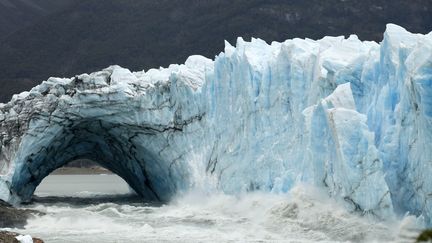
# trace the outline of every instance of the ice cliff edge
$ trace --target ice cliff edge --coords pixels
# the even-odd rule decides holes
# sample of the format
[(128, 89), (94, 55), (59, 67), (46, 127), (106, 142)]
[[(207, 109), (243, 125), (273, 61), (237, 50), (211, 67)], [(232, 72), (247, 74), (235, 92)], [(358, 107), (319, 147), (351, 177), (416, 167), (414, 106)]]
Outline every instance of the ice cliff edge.
[(352, 210), (384, 217), (397, 213), (421, 215), (430, 223), (432, 211), (432, 35), (411, 34), (399, 26), (388, 25), (382, 43), (362, 42), (356, 37), (326, 37), (320, 40), (296, 39), (270, 45), (259, 39), (246, 42), (239, 38), (235, 47), (227, 43), (224, 51), (213, 61), (200, 56), (191, 56), (185, 64), (135, 73), (117, 66), (112, 66), (99, 72), (80, 75), (69, 79), (51, 78), (31, 90), (14, 96), (9, 103), (0, 105), (0, 199), (13, 203), (29, 200), (40, 181), (57, 168), (74, 159), (85, 158), (95, 160), (125, 179), (140, 195), (149, 200), (169, 200), (175, 193), (195, 187), (200, 187), (232, 193), (259, 190), (280, 193), (289, 191), (295, 183), (302, 182), (324, 188), (332, 196), (345, 202)]

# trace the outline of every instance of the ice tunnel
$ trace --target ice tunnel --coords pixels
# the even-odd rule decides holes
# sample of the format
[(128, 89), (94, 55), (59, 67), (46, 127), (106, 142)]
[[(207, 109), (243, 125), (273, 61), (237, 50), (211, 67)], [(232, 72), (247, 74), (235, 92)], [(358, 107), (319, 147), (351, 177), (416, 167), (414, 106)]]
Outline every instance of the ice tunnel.
[[(84, 75), (70, 79), (51, 79), (38, 86), (29, 93), (20, 94), (24, 97), (15, 108), (1, 107), (10, 111), (5, 115), (13, 118), (1, 123), (0, 174), (2, 178), (0, 185), (1, 199), (11, 202), (21, 202), (30, 200), (36, 188), (46, 176), (55, 170), (76, 159), (91, 159), (121, 177), (140, 195), (147, 201), (167, 201), (180, 189), (187, 187), (189, 178), (187, 166), (180, 159), (188, 150), (187, 142), (181, 142), (186, 131), (193, 128), (193, 124), (201, 120), (200, 114), (184, 118), (180, 107), (182, 103), (171, 94), (172, 83), (154, 84), (144, 87), (128, 85), (123, 82), (129, 71), (118, 67), (111, 67), (94, 76)], [(123, 81), (117, 84), (116, 76), (120, 71)], [(140, 92), (152, 92), (152, 96), (139, 95)], [(108, 94), (101, 95), (102, 90)], [(0, 114), (0, 119), (6, 114)]]
[(162, 168), (158, 171), (146, 163), (163, 167), (164, 163), (160, 161), (149, 151), (134, 142), (134, 138), (121, 134), (130, 134), (135, 129), (121, 127), (99, 120), (94, 120), (88, 121), (84, 120), (61, 129), (48, 140), (46, 145), (42, 145), (38, 151), (31, 149), (22, 159), (25, 161), (22, 166), (14, 176), (12, 182), (11, 190), (19, 196), (22, 200), (26, 200), (30, 199), (35, 189), (43, 179), (53, 171), (71, 161), (78, 159), (90, 159), (97, 162), (102, 166), (110, 170), (124, 179), (137, 192), (147, 200), (167, 200), (173, 193), (175, 189), (168, 175), (164, 174), (168, 169)]

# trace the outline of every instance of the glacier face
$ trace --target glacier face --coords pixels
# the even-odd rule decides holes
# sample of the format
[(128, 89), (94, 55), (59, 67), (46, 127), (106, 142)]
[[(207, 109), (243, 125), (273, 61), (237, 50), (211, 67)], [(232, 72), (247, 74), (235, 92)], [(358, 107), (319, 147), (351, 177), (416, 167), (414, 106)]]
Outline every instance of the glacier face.
[(425, 35), (413, 34), (396, 25), (388, 25), (382, 43), (362, 42), (356, 37), (326, 37), (318, 41), (298, 39), (268, 44), (258, 39), (246, 42), (239, 38), (235, 47), (227, 43), (224, 51), (213, 61), (200, 56), (192, 56), (182, 65), (133, 73), (121, 67), (113, 66), (96, 73), (80, 75), (70, 79), (51, 78), (28, 92), (15, 95), (9, 103), (0, 105), (0, 199), (11, 202), (28, 201), (42, 179), (57, 168), (74, 159), (87, 158), (98, 162), (124, 178), (139, 194), (150, 200), (168, 200), (176, 193), (196, 187), (236, 194), (256, 190), (285, 193), (297, 183), (308, 183), (322, 188), (354, 210), (384, 218), (407, 212), (424, 217), (429, 225), (432, 214), (432, 176), (432, 83), (432, 34)]

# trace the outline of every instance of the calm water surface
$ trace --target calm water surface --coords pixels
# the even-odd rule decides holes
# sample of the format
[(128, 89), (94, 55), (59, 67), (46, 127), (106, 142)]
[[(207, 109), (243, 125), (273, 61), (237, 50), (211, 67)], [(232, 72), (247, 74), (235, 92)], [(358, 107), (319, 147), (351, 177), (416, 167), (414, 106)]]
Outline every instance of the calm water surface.
[(129, 187), (123, 179), (113, 174), (104, 174), (100, 175), (51, 175), (45, 178), (35, 191), (35, 195), (40, 197), (49, 196), (79, 196), (83, 197), (91, 195), (113, 195), (126, 194), (130, 193)]

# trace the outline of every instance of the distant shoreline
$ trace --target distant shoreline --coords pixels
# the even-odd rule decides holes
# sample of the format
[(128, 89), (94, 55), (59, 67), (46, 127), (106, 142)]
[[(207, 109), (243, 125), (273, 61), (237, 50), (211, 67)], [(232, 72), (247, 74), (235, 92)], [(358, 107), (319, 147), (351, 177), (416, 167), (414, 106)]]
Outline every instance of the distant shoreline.
[(100, 167), (81, 168), (77, 167), (64, 167), (60, 168), (51, 173), (51, 175), (82, 175), (101, 174), (113, 174), (112, 172), (104, 168)]

